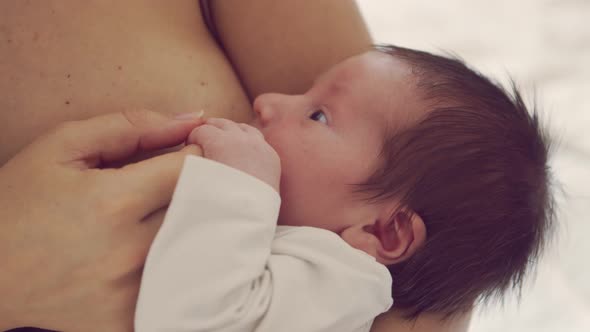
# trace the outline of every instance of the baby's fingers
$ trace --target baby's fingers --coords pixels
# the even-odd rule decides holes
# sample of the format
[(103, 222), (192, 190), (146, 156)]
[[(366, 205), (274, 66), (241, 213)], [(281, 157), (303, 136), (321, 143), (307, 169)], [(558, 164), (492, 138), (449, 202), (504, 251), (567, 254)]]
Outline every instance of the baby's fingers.
[(264, 137), (260, 130), (248, 124), (242, 123), (239, 124), (239, 126), (244, 132), (260, 136), (260, 137)]
[(206, 120), (206, 124), (212, 125), (220, 129), (227, 130), (237, 129), (239, 128), (238, 123), (235, 122), (227, 119), (221, 118), (209, 118)]
[(202, 147), (215, 139), (219, 135), (220, 129), (215, 126), (208, 124), (204, 124), (194, 129), (189, 135), (187, 139), (186, 144), (194, 144), (199, 145)]

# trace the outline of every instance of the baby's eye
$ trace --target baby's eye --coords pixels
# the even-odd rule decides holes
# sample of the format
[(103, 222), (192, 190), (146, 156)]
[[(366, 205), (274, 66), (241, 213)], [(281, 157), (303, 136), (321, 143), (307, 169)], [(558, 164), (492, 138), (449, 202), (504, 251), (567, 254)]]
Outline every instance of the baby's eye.
[(324, 122), (322, 123), (327, 124), (327, 118), (325, 114), (322, 110), (316, 110), (310, 115), (310, 119), (314, 120), (315, 121)]

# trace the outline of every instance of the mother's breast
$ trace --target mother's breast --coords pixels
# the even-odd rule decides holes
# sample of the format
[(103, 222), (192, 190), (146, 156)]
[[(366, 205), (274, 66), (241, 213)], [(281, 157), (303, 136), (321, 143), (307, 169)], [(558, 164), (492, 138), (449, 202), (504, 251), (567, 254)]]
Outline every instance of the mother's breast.
[(193, 0), (175, 1), (171, 3), (163, 1), (89, 1), (0, 1), (0, 127), (0, 165), (42, 132), (58, 123), (68, 120), (85, 118), (102, 113), (118, 111), (129, 108), (146, 108), (168, 113), (195, 111), (205, 108), (207, 116), (229, 117), (237, 121), (247, 121), (250, 117), (250, 105), (231, 66), (210, 36), (203, 23), (198, 2)]

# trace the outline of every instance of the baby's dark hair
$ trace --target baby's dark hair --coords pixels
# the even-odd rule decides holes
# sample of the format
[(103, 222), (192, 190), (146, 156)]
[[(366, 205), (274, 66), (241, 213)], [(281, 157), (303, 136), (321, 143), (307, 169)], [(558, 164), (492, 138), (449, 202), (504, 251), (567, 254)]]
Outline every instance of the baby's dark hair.
[(392, 293), (395, 307), (403, 308), (408, 318), (414, 318), (424, 312), (442, 313), (447, 317), (468, 310), (478, 302), (500, 297), (509, 289), (514, 289), (520, 295), (524, 278), (534, 266), (553, 229), (555, 216), (548, 159), (550, 139), (539, 123), (537, 111), (529, 112), (516, 86), (512, 82), (512, 94), (479, 73), (469, 68), (460, 59), (389, 45), (380, 45), (375, 48), (400, 60), (411, 67), (410, 84), (414, 84), (420, 99), (427, 108), (424, 117), (416, 124), (402, 130), (393, 130), (385, 140), (381, 155), (383, 164), (368, 180), (356, 187), (371, 202), (398, 198), (402, 208), (418, 214), (426, 224), (427, 238), (424, 245), (406, 262), (389, 266), (393, 279)]

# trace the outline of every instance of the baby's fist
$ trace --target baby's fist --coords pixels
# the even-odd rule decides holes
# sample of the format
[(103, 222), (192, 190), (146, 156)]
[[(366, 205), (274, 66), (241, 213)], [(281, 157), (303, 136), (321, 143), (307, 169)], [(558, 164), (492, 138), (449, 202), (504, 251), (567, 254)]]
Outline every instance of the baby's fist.
[(279, 155), (276, 152), (265, 140), (261, 132), (257, 129), (249, 125), (234, 122), (230, 120), (218, 118), (208, 118), (204, 124), (194, 129), (189, 136), (187, 143), (201, 146), (204, 157), (219, 162), (247, 173), (261, 180), (269, 185), (279, 192), (279, 187), (281, 171)]

